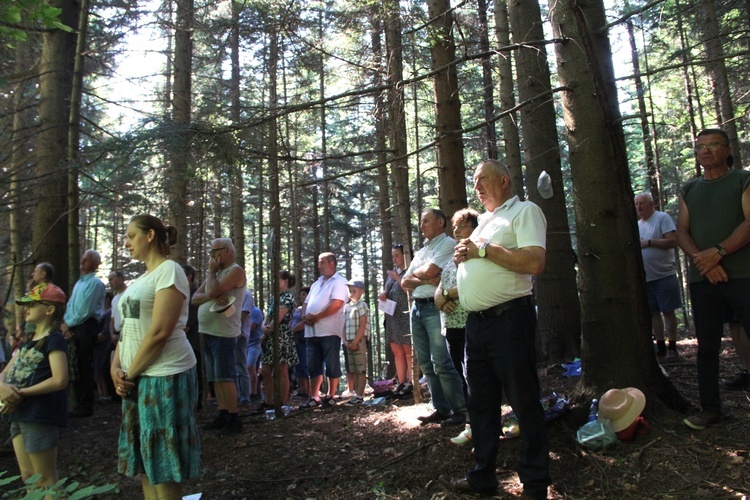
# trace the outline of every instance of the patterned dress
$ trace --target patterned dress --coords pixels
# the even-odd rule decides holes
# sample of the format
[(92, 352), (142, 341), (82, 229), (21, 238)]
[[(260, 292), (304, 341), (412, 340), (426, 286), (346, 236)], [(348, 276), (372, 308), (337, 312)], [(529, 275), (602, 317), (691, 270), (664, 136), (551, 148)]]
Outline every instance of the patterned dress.
[[(464, 329), (468, 318), (468, 312), (456, 301), (456, 308), (450, 313), (440, 312), (442, 327), (444, 333), (446, 328), (455, 329)], [(455, 264), (452, 260), (442, 269), (441, 280), (441, 287), (445, 290), (457, 287), (456, 273), (457, 269)]]
[[(288, 290), (281, 293), (279, 302), (282, 308), (286, 308), (286, 312), (279, 326), (279, 345), (280, 363), (292, 366), (299, 363), (299, 359), (291, 330), (291, 321), (295, 307), (294, 297), (291, 291)], [(262, 363), (270, 365), (274, 364), (273, 340), (270, 336), (263, 344), (263, 352)], [(278, 315), (275, 311), (275, 300), (271, 298), (266, 318), (276, 320)]]
[[(396, 302), (396, 308), (393, 316), (385, 314), (386, 343), (393, 343), (411, 345), (408, 297), (406, 293), (397, 282), (388, 277), (385, 284), (385, 289), (387, 298)], [(403, 277), (405, 270), (397, 269), (399, 276)]]

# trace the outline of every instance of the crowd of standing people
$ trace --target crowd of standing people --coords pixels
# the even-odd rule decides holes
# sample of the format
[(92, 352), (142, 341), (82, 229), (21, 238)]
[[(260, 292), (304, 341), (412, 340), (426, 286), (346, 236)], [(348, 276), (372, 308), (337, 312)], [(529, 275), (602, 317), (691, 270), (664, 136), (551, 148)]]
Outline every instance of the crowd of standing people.
[[(256, 405), (258, 414), (288, 405), (296, 381), (297, 395), (306, 399), (299, 409), (328, 408), (337, 404), (340, 378), (346, 373), (350, 405), (365, 402), (370, 316), (363, 281), (341, 276), (336, 255), (326, 251), (317, 257), (318, 279), (294, 298), (295, 277), (285, 269), (276, 276), (279, 294), (269, 298), (266, 314), (257, 306), (231, 239), (219, 237), (210, 243), (207, 269), (202, 283), (192, 266), (183, 266), (168, 258), (177, 230), (151, 215), (138, 215), (127, 226), (125, 245), (132, 259), (145, 265), (145, 272), (127, 284), (122, 272), (114, 269), (108, 276), (110, 291), (96, 275), (102, 257), (94, 250), (86, 250), (80, 259), (80, 276), (69, 297), (53, 283), (55, 269), (46, 261), (35, 266), (26, 295), (15, 301), (24, 308), (25, 326), (14, 353), (0, 374), (0, 413), (11, 415), (11, 438), (23, 479), (39, 474), (39, 486), (56, 484), (58, 431), (72, 418), (92, 416), (98, 399), (122, 401), (117, 467), (123, 475), (140, 477), (145, 498), (182, 498), (182, 482), (200, 476), (201, 438), (195, 411), (203, 405), (216, 404), (216, 418), (201, 428), (222, 437), (243, 432), (240, 408)], [(517, 416), (522, 442), (517, 472), (526, 498), (546, 498), (549, 484), (549, 447), (536, 366), (534, 278), (544, 271), (546, 260), (546, 219), (538, 206), (513, 194), (509, 169), (496, 159), (481, 162), (473, 173), (473, 189), (485, 211), (459, 210), (450, 219), (437, 207), (422, 212), (419, 227), (426, 242), (407, 265), (402, 243), (391, 248), (394, 268), (388, 271), (379, 301), (385, 313), (385, 340), (392, 353), (396, 371), (395, 395), (410, 394), (414, 387), (412, 346), (434, 410), (419, 418), (421, 425), (462, 426), (453, 444), (472, 443), (475, 464), (463, 478), (440, 477), (445, 486), (459, 493), (491, 495), (497, 493), (496, 463), (504, 398)], [(684, 418), (684, 424), (698, 431), (722, 421), (718, 355), (724, 323), (728, 323), (745, 369), (723, 385), (730, 390), (750, 387), (750, 292), (750, 173), (733, 169), (728, 136), (721, 130), (709, 129), (699, 133), (693, 150), (704, 173), (681, 188), (676, 226), (669, 215), (656, 209), (650, 193), (636, 195), (635, 204), (656, 355), (664, 364), (678, 359), (676, 310), (683, 307), (674, 253), (678, 245), (689, 259), (689, 283), (698, 345), (698, 382), (701, 410)], [(209, 386), (200, 384), (203, 371)]]

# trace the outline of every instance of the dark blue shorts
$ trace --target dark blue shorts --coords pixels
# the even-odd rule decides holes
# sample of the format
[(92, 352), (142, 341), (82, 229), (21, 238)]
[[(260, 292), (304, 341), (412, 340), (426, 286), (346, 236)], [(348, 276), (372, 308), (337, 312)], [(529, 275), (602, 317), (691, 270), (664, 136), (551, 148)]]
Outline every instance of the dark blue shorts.
[(672, 275), (646, 283), (647, 287), (647, 294), (649, 310), (652, 314), (661, 313), (668, 313), (682, 307), (682, 303), (679, 284), (676, 275)]
[(307, 358), (310, 377), (321, 376), (323, 373), (323, 364), (325, 361), (326, 371), (326, 376), (330, 378), (340, 378), (342, 374), (340, 358), (341, 338), (336, 335), (331, 336), (319, 337), (312, 337), (306, 338)]

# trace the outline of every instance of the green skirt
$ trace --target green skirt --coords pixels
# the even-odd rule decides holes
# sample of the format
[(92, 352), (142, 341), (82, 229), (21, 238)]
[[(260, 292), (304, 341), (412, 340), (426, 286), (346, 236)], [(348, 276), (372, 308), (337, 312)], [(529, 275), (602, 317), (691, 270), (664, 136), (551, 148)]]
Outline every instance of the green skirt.
[(176, 375), (160, 377), (141, 376), (137, 381), (136, 390), (131, 392), (131, 396), (122, 400), (122, 421), (120, 430), (118, 452), (118, 471), (128, 476), (134, 476), (145, 473), (152, 485), (171, 482), (179, 483), (199, 476), (201, 444), (195, 417), (195, 410), (197, 402), (197, 380), (195, 367), (189, 370)]

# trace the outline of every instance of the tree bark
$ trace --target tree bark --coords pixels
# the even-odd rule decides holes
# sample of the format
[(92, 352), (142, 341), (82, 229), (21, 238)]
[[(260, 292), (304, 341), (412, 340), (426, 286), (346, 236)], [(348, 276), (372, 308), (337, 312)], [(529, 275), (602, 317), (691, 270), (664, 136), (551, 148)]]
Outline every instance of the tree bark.
[(68, 279), (70, 283), (74, 283), (78, 277), (78, 263), (81, 256), (79, 222), (79, 164), (81, 105), (83, 90), (84, 53), (86, 49), (89, 12), (89, 0), (81, 0), (81, 4), (74, 60), (74, 68), (70, 100), (70, 109), (67, 154), (66, 162), (68, 166), (68, 265), (69, 272)]
[(175, 44), (173, 79), (172, 120), (174, 133), (168, 145), (169, 159), (166, 174), (166, 181), (168, 223), (176, 228), (179, 234), (177, 244), (172, 247), (171, 258), (184, 264), (187, 258), (187, 189), (192, 133), (191, 129), (193, 26), (194, 22), (193, 0), (176, 0)]
[[(268, 123), (268, 144), (267, 148), (270, 198), (270, 225), (273, 232), (271, 254), (271, 266), (268, 277), (271, 288), (271, 295), (274, 299), (273, 326), (272, 348), (274, 355), (274, 374), (273, 378), (274, 394), (280, 395), (281, 388), (279, 322), (277, 318), (280, 305), (279, 297), (280, 293), (278, 276), (281, 268), (281, 236), (280, 191), (278, 157), (277, 119), (273, 116)], [(269, 104), (272, 110), (277, 108), (278, 102), (277, 94), (278, 54), (278, 33), (273, 29), (269, 34), (270, 40), (269, 63)], [(282, 417), (281, 403), (282, 397), (278, 396), (273, 399), (277, 417)]]
[[(539, 308), (537, 333), (541, 360), (557, 363), (569, 361), (580, 355), (580, 306), (578, 298), (573, 252), (567, 215), (554, 104), (551, 98), (546, 98), (541, 102), (522, 108), (521, 119), (529, 199), (541, 207), (547, 219), (547, 240), (545, 272), (536, 280), (536, 297)], [(551, 89), (550, 76), (545, 45), (531, 43), (544, 39), (540, 9), (537, 0), (515, 0), (509, 4), (510, 23), (514, 44), (522, 46), (515, 53), (518, 81), (519, 100), (523, 102)], [(542, 197), (537, 188), (537, 181), (541, 173), (546, 171), (552, 179), (553, 196), (548, 199)]]
[[(245, 268), (244, 198), (243, 189), (243, 162), (240, 157), (239, 150), (240, 131), (234, 134), (229, 147), (231, 151), (230, 169), (231, 187), (231, 208), (232, 228), (231, 233), (235, 247), (237, 264)], [(239, 128), (241, 124), (240, 79), (239, 45), (240, 39), (239, 33), (240, 16), (242, 4), (232, 1), (232, 12), (233, 22), (231, 27), (229, 40), (231, 56), (230, 104), (232, 122)]]
[(626, 24), (631, 51), (631, 56), (635, 78), (634, 76), (634, 81), (640, 117), (641, 130), (643, 137), (643, 142), (646, 164), (646, 171), (649, 183), (650, 192), (657, 210), (662, 210), (661, 205), (661, 181), (654, 160), (654, 155), (647, 108), (645, 100), (645, 91), (640, 74), (640, 64), (638, 52), (634, 34), (634, 30), (632, 22), (627, 22)]
[[(492, 76), (492, 64), (491, 57), (488, 55), (481, 58), (482, 70), (483, 102), (484, 117), (487, 122), (485, 129), (485, 140), (487, 157), (493, 159), (498, 159), (497, 137), (495, 123), (492, 119), (495, 113), (494, 98), (494, 84)], [(490, 47), (488, 30), (487, 13), (487, 0), (479, 0), (477, 5), (479, 24), (479, 46), (482, 53), (489, 54)]]
[(411, 209), (409, 193), (409, 166), (406, 158), (407, 150), (407, 134), (406, 130), (404, 94), (403, 87), (400, 83), (403, 79), (403, 58), (402, 25), (398, 0), (384, 0), (383, 4), (386, 20), (387, 81), (389, 88), (387, 95), (388, 105), (389, 137), (390, 148), (392, 157), (396, 159), (391, 162), (391, 175), (393, 187), (394, 221), (396, 232), (396, 240), (404, 244), (407, 263), (413, 254), (413, 248), (411, 236)]
[[(505, 163), (511, 173), (512, 189), (513, 193), (521, 199), (525, 199), (524, 190), (524, 179), (521, 164), (520, 138), (517, 124), (518, 120), (515, 112), (507, 112), (515, 106), (515, 100), (512, 57), (514, 52), (506, 51), (501, 53), (498, 63), (499, 75), (499, 89), (500, 111), (506, 113), (501, 120), (503, 133), (504, 155)], [(496, 35), (499, 47), (505, 47), (510, 45), (510, 31), (507, 4), (506, 0), (495, 0), (495, 15)]]
[[(326, 103), (322, 103), (320, 107), (321, 160), (320, 168), (323, 180), (321, 184), (322, 192), (322, 223), (323, 251), (331, 251), (330, 242), (330, 221), (331, 217), (330, 208), (330, 185), (327, 179), (328, 175), (327, 146), (327, 128)], [(319, 54), (319, 97), (322, 101), (325, 97), (325, 53), (322, 49)], [(324, 46), (325, 27), (324, 26), (324, 13), (321, 5), (318, 20), (319, 38), (321, 47)]]
[[(70, 290), (68, 256), (67, 211), (68, 178), (65, 163), (68, 139), (68, 132), (76, 40), (76, 35), (52, 28), (44, 34), (40, 67), (40, 87), (39, 120), (41, 127), (38, 137), (36, 174), (39, 181), (35, 191), (39, 193), (34, 214), (32, 247), (34, 261), (49, 261), (56, 269), (56, 284), (66, 291)], [(61, 9), (60, 21), (68, 26), (78, 26), (80, 3), (75, 0), (52, 0), (49, 5)]]
[[(384, 93), (380, 93), (375, 96), (375, 109), (373, 115), (375, 122), (376, 157), (378, 163), (382, 165), (377, 172), (378, 200), (378, 206), (380, 218), (381, 236), (381, 258), (383, 277), (387, 269), (392, 269), (393, 264), (391, 255), (392, 239), (392, 217), (388, 178), (388, 171), (386, 166), (387, 132), (387, 126), (386, 101)], [(383, 85), (383, 70), (382, 23), (378, 15), (379, 8), (374, 7), (374, 11), (371, 15), (371, 39), (375, 70), (372, 72), (373, 86), (378, 87)]]
[[(452, 64), (446, 69), (436, 74), (433, 79), (436, 111), (435, 124), (437, 139), (437, 155), (440, 207), (450, 219), (455, 211), (467, 206), (465, 171), (461, 125), (460, 100), (456, 65)], [(455, 61), (455, 44), (452, 31), (453, 25), (453, 18), (449, 0), (428, 0), (428, 17), (435, 20), (430, 25), (431, 48), (432, 60), (431, 65), (433, 70), (446, 66)], [(447, 233), (453, 233), (449, 227)]]
[(718, 121), (720, 125), (729, 136), (731, 153), (734, 159), (733, 168), (742, 169), (742, 163), (735, 117), (724, 57), (722, 42), (717, 15), (715, 0), (700, 0), (704, 16), (703, 21), (703, 41), (709, 61), (706, 65), (716, 105), (719, 112)]
[(635, 386), (644, 391), (650, 403), (659, 399), (679, 409), (685, 409), (685, 401), (659, 369), (652, 349), (650, 317), (646, 301), (645, 282), (623, 131), (618, 106), (611, 52), (606, 31), (600, 31), (606, 23), (603, 0), (550, 0), (549, 5), (554, 36), (571, 38), (569, 42), (556, 45), (557, 66), (560, 83), (572, 89), (562, 95), (565, 125), (567, 130), (574, 190), (579, 254), (579, 274), (582, 326), (583, 387), (598, 395), (613, 387)]
[[(26, 229), (30, 214), (29, 208), (33, 202), (29, 197), (30, 190), (23, 187), (29, 185), (30, 169), (33, 159), (29, 153), (33, 148), (32, 129), (37, 109), (31, 104), (36, 98), (37, 79), (21, 78), (13, 85), (12, 108), (13, 124), (11, 137), (10, 178), (9, 194), (11, 202), (9, 206), (10, 252), (9, 260), (13, 267), (11, 276), (13, 293), (15, 298), (23, 296), (26, 290), (26, 278), (30, 273), (34, 264), (29, 257), (31, 252), (26, 251), (31, 240), (31, 235)], [(28, 69), (28, 61), (32, 61), (38, 56), (33, 49), (39, 41), (30, 34), (28, 39), (15, 41), (15, 73), (19, 74)], [(15, 328), (24, 322), (24, 308), (15, 307)]]

